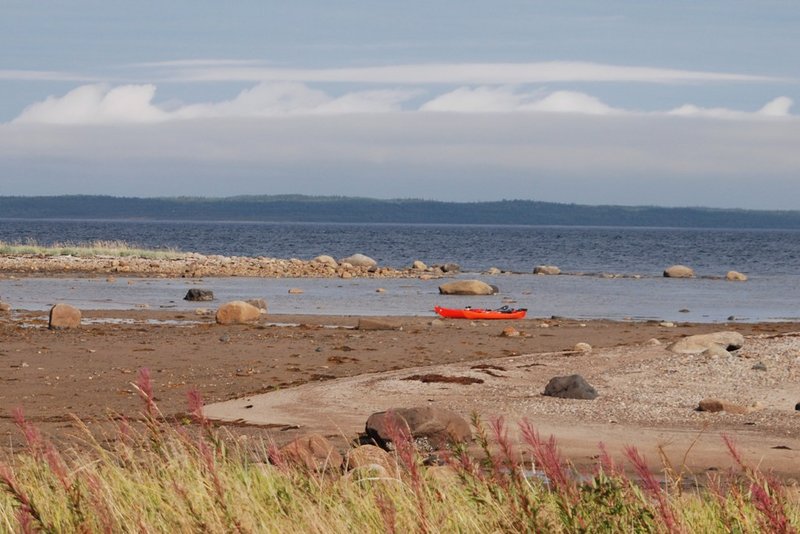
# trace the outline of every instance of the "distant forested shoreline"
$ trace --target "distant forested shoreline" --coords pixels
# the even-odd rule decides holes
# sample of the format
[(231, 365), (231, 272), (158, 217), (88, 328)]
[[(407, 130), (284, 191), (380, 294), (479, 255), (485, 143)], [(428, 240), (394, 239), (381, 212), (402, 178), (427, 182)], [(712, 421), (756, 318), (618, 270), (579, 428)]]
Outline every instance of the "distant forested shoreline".
[(323, 197), (296, 195), (243, 196), (219, 198), (189, 197), (149, 198), (72, 195), (27, 197), (15, 196), (0, 196), (0, 218), (19, 219), (85, 219), (296, 222), (471, 224), (595, 226), (800, 229), (800, 211), (772, 211), (692, 207), (618, 206), (596, 206), (521, 200), (474, 202), (451, 202), (411, 199), (396, 199), (390, 200), (349, 197)]

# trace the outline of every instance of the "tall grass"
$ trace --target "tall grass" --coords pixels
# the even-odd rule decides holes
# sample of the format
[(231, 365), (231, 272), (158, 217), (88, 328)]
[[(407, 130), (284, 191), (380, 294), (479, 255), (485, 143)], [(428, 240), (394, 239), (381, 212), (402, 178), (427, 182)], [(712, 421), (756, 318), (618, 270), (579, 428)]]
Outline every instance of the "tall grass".
[(192, 426), (169, 421), (158, 411), (147, 371), (142, 371), (136, 386), (146, 406), (136, 425), (121, 419), (116, 434), (95, 440), (87, 431), (85, 441), (72, 447), (52, 445), (18, 411), (14, 417), (26, 441), (25, 450), (6, 454), (0, 462), (0, 532), (344, 532), (466, 532), (796, 532), (800, 519), (800, 504), (775, 480), (746, 464), (730, 439), (724, 444), (739, 466), (738, 470), (716, 476), (694, 491), (685, 493), (652, 477), (640, 452), (630, 447), (626, 455), (637, 477), (626, 476), (601, 447), (598, 464), (593, 473), (577, 473), (560, 455), (555, 440), (541, 438), (529, 422), (521, 422), (522, 450), (516, 450), (502, 418), (487, 425), (474, 416), (477, 443), (483, 451), (477, 458), (458, 448), (443, 456), (444, 466), (427, 467), (401, 424), (393, 427), (398, 475), (365, 468), (345, 474), (330, 470), (318, 472), (293, 464), (272, 444), (262, 441), (247, 443), (222, 434), (202, 416), (202, 401), (196, 392), (191, 394), (189, 412), (196, 422)]
[(39, 244), (31, 239), (23, 243), (9, 243), (0, 241), (0, 255), (29, 255), (52, 256), (71, 256), (84, 257), (101, 256), (124, 257), (137, 257), (151, 259), (172, 259), (182, 257), (186, 255), (171, 248), (163, 249), (144, 249), (136, 247), (122, 241), (95, 241), (88, 243), (69, 244), (55, 243), (47, 246)]

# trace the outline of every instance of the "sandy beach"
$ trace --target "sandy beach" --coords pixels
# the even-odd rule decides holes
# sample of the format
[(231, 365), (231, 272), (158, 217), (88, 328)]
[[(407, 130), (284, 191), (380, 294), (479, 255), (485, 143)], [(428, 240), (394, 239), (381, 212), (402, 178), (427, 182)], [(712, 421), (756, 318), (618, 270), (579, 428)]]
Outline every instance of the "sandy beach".
[[(154, 381), (156, 398), (163, 414), (179, 422), (185, 419), (187, 392), (197, 388), (208, 406), (209, 415), (236, 435), (267, 438), (282, 443), (309, 432), (323, 433), (342, 448), (361, 431), (370, 412), (425, 404), (448, 408), (467, 418), (473, 410), (487, 420), (503, 415), (514, 432), (515, 422), (527, 417), (543, 434), (555, 434), (566, 456), (579, 465), (592, 463), (600, 440), (616, 455), (626, 445), (638, 445), (656, 470), (662, 465), (661, 452), (676, 468), (683, 465), (693, 473), (730, 466), (720, 435), (727, 434), (739, 444), (749, 461), (793, 479), (800, 477), (800, 439), (796, 406), (800, 399), (800, 323), (660, 325), (656, 322), (581, 321), (568, 319), (533, 318), (512, 322), (520, 336), (502, 336), (506, 322), (439, 320), (433, 316), (384, 318), (402, 330), (358, 330), (359, 317), (263, 315), (256, 324), (220, 326), (211, 317), (172, 311), (84, 311), (80, 329), (48, 331), (46, 313), (17, 311), (0, 319), (0, 403), (0, 438), (5, 448), (17, 447), (22, 441), (10, 412), (20, 406), (28, 419), (57, 441), (80, 433), (75, 416), (100, 434), (120, 415), (135, 420), (142, 406), (134, 387), (140, 367), (149, 369)], [(745, 336), (745, 346), (728, 358), (668, 353), (663, 347), (685, 335), (734, 329)], [(550, 377), (579, 373), (598, 389), (599, 397), (594, 401), (561, 399), (541, 396)], [(705, 398), (723, 399), (750, 408), (746, 414), (696, 412), (697, 404)], [(411, 377), (429, 374), (479, 378), (482, 383), (424, 383)], [(576, 343), (589, 343), (592, 352), (574, 352)]]

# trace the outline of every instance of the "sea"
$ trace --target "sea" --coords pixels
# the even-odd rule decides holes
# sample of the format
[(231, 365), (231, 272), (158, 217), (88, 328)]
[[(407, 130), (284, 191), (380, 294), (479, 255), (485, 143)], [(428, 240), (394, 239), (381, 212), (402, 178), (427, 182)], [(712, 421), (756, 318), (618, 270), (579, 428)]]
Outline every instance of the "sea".
[[(104, 278), (22, 278), (0, 280), (0, 298), (24, 309), (45, 309), (55, 301), (69, 302), (86, 309), (140, 308), (189, 310), (199, 305), (181, 300), (188, 286), (212, 289), (218, 301), (239, 298), (265, 298), (274, 314), (304, 314), (432, 316), (433, 305), (497, 307), (504, 305), (528, 308), (529, 317), (564, 317), (594, 319), (713, 322), (800, 321), (800, 230), (752, 229), (713, 229), (492, 225), (400, 224), (77, 220), (25, 220), (0, 218), (0, 241), (24, 243), (31, 240), (41, 245), (119, 240), (140, 248), (166, 248), (215, 255), (311, 259), (324, 253), (339, 259), (358, 252), (374, 258), (380, 265), (403, 269), (418, 259), (429, 265), (456, 263), (462, 268), (458, 278), (477, 278), (499, 287), (499, 294), (488, 297), (443, 297), (437, 293), (441, 280), (393, 279), (283, 279), (217, 278), (175, 280), (128, 278), (109, 284)], [(697, 276), (693, 279), (669, 279), (662, 276), (663, 270), (674, 263), (692, 266)], [(564, 274), (559, 276), (532, 275), (533, 267), (544, 264), (558, 266)], [(731, 269), (748, 275), (748, 282), (728, 282), (723, 277)], [(493, 276), (484, 274), (492, 266), (504, 272)], [(302, 294), (287, 294), (290, 287), (304, 290)]]

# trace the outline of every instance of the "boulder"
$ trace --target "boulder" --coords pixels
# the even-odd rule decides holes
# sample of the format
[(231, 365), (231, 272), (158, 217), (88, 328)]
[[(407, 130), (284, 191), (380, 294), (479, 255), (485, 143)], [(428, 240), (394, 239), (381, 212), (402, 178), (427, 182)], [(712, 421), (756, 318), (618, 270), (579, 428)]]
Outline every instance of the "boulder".
[(701, 400), (696, 411), (702, 411), (715, 413), (722, 412), (743, 415), (751, 413), (757, 410), (758, 406), (745, 406), (720, 399), (709, 398)]
[(414, 407), (412, 408), (399, 408), (383, 412), (372, 413), (366, 423), (366, 434), (381, 447), (388, 448), (396, 435), (394, 431), (404, 431), (409, 432), (416, 445), (424, 450), (436, 450), (445, 448), (456, 443), (460, 443), (470, 440), (472, 436), (470, 427), (466, 420), (456, 413), (451, 411), (434, 407)]
[(487, 275), (491, 275), (493, 276), (500, 275), (502, 272), (499, 268), (495, 267), (490, 267), (486, 272)]
[(690, 278), (694, 277), (694, 271), (689, 267), (682, 265), (674, 265), (665, 269), (663, 273), (663, 277), (676, 278)]
[(363, 468), (368, 468), (378, 466), (379, 470), (383, 470), (388, 474), (398, 475), (398, 463), (388, 452), (381, 448), (374, 445), (366, 444), (355, 448), (350, 449), (347, 454), (345, 465), (348, 470)]
[(590, 344), (583, 342), (579, 342), (573, 347), (573, 351), (578, 352), (589, 353), (592, 351), (592, 347)]
[(460, 280), (446, 283), (439, 286), (439, 293), (445, 295), (491, 295), (496, 293), (495, 289), (490, 285), (478, 280)]
[(266, 299), (249, 299), (244, 301), (245, 302), (257, 308), (261, 311), (266, 313), (268, 309)]
[(0, 315), (4, 315), (12, 313), (11, 312), (11, 308), (10, 304), (6, 303), (7, 302), (0, 301)]
[(547, 384), (544, 391), (544, 395), (547, 396), (570, 399), (592, 400), (597, 398), (598, 394), (594, 387), (589, 384), (581, 375), (575, 374), (574, 375), (553, 377)]
[(183, 300), (192, 301), (210, 301), (214, 300), (213, 291), (205, 289), (191, 288), (187, 292)]
[(49, 329), (61, 329), (76, 328), (80, 326), (81, 320), (81, 313), (79, 309), (67, 304), (59, 303), (52, 307), (49, 314)]
[(708, 348), (700, 353), (702, 357), (703, 356), (709, 359), (729, 358), (733, 355), (721, 345), (717, 344), (711, 344)]
[(394, 321), (375, 318), (360, 318), (357, 327), (358, 330), (372, 331), (385, 330), (402, 330), (402, 325)]
[(738, 349), (742, 347), (744, 343), (744, 338), (740, 333), (733, 331), (723, 331), (712, 333), (687, 336), (671, 344), (667, 348), (670, 352), (681, 354), (696, 354), (701, 353), (712, 347), (713, 345), (717, 345), (729, 351)]
[(338, 470), (343, 466), (343, 460), (341, 455), (325, 437), (317, 434), (311, 434), (306, 436), (302, 436), (289, 443), (280, 449), (283, 458), (289, 462), (313, 471)]
[(346, 258), (342, 259), (340, 263), (347, 263), (355, 267), (372, 267), (377, 265), (377, 262), (373, 259), (365, 255), (361, 254), (355, 254)]
[(551, 265), (539, 265), (533, 268), (533, 274), (544, 275), (558, 275), (562, 273), (559, 267)]
[(411, 269), (416, 270), (421, 270), (423, 271), (427, 269), (427, 265), (424, 262), (417, 260), (412, 263)]
[(216, 322), (221, 325), (238, 324), (243, 324), (256, 321), (260, 316), (260, 309), (253, 305), (243, 301), (231, 301), (220, 306), (216, 313)]
[(334, 258), (328, 255), (319, 255), (311, 261), (326, 265), (334, 268), (338, 268), (338, 263)]
[(748, 277), (744, 274), (737, 271), (729, 271), (726, 275), (726, 280), (731, 281), (747, 281)]

